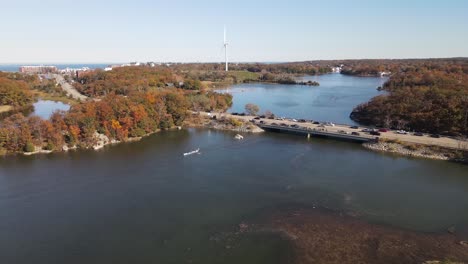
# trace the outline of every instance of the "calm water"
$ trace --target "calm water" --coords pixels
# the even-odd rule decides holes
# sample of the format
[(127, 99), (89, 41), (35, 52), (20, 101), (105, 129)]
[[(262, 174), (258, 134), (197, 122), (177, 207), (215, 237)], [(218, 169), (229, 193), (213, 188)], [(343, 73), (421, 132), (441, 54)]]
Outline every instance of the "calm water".
[(57, 102), (48, 100), (38, 100), (37, 102), (33, 104), (34, 108), (34, 112), (31, 114), (39, 116), (44, 119), (49, 119), (53, 112), (57, 110), (62, 110), (67, 111), (70, 107), (70, 105), (61, 102)]
[(269, 110), (279, 116), (310, 119), (322, 121), (331, 121), (336, 123), (351, 124), (355, 123), (348, 117), (354, 107), (359, 104), (367, 101), (371, 98), (380, 94), (376, 89), (386, 81), (386, 78), (360, 77), (356, 77), (337, 74), (325, 74), (327, 75), (303, 77), (299, 79), (306, 81), (311, 80), (319, 82), (320, 86), (285, 85), (256, 83), (235, 85), (229, 88), (228, 92), (232, 93), (234, 97), (233, 105), (230, 111), (235, 112), (244, 112), (244, 106), (248, 103), (254, 103), (258, 105), (262, 112)]
[[(258, 135), (245, 135), (245, 141), (233, 140), (234, 133), (206, 130), (183, 130), (156, 134), (139, 142), (117, 145), (98, 152), (85, 151), (30, 157), (11, 157), (0, 160), (0, 254), (3, 263), (258, 263), (284, 263), (284, 258), (290, 253), (288, 245), (279, 237), (265, 234), (231, 235), (240, 222), (247, 221), (264, 209), (289, 205), (317, 205), (355, 211), (366, 220), (422, 231), (442, 231), (453, 224), (458, 229), (468, 224), (468, 167), (454, 163), (404, 158), (370, 152), (353, 143), (316, 139), (308, 140), (302, 137), (269, 133)], [(202, 154), (183, 157), (181, 153), (201, 147)]]

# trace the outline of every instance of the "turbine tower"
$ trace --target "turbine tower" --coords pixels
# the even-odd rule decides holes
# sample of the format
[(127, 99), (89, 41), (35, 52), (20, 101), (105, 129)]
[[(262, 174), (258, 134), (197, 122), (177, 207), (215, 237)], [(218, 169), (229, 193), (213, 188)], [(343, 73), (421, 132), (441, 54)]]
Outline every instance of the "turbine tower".
[(227, 73), (228, 69), (228, 53), (227, 49), (228, 47), (228, 43), (226, 37), (226, 26), (224, 26), (224, 41), (225, 57), (225, 70)]

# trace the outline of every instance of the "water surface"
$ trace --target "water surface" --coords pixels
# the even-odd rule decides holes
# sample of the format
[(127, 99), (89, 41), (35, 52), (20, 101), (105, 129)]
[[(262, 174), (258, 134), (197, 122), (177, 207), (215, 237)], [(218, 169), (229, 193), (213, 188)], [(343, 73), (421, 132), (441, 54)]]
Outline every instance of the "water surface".
[(321, 86), (287, 85), (258, 83), (242, 84), (235, 85), (223, 91), (233, 93), (233, 105), (230, 111), (235, 112), (245, 112), (244, 108), (247, 103), (253, 103), (258, 105), (262, 112), (268, 110), (279, 116), (310, 119), (322, 121), (329, 121), (337, 123), (350, 124), (355, 124), (349, 117), (352, 110), (357, 105), (365, 102), (375, 96), (382, 94), (376, 88), (382, 85), (388, 79), (375, 77), (357, 77), (338, 74), (328, 74), (317, 76), (307, 76), (298, 79), (304, 81), (310, 80), (319, 82)]
[(70, 105), (60, 102), (48, 100), (38, 100), (37, 102), (33, 104), (34, 108), (33, 115), (36, 115), (44, 119), (49, 119), (50, 117), (53, 113), (54, 112), (58, 110), (68, 111), (70, 107)]
[[(258, 135), (245, 135), (245, 141), (233, 140), (234, 133), (205, 130), (183, 130), (159, 133), (138, 142), (113, 146), (98, 152), (86, 151), (28, 157), (10, 157), (0, 160), (0, 254), (4, 263), (284, 263), (290, 252), (287, 244), (280, 237), (264, 234), (248, 234), (232, 235), (242, 221), (247, 221), (264, 209), (290, 205), (323, 206), (337, 210), (351, 210), (365, 220), (419, 231), (442, 232), (449, 226), (464, 227), (468, 222), (468, 172), (466, 166), (448, 162), (404, 158), (367, 151), (357, 144), (312, 138), (308, 141), (302, 137), (269, 133)], [(199, 147), (202, 154), (185, 157), (181, 154)]]

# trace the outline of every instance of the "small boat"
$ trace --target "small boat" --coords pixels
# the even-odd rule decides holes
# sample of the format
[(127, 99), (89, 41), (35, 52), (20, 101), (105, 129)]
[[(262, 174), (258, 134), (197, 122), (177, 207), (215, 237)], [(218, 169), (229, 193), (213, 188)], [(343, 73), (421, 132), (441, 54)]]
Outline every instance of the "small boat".
[(240, 140), (244, 138), (242, 135), (238, 134), (236, 134), (234, 138)]
[(198, 147), (198, 149), (182, 154), (185, 156), (186, 156), (199, 153), (200, 149)]

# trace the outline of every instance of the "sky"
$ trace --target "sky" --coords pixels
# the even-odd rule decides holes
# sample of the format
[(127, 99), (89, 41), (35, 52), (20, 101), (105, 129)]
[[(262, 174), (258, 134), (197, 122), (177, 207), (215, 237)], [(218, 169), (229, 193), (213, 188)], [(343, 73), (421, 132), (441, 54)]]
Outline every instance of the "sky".
[(226, 24), (229, 45), (228, 49), (230, 60), (237, 62), (276, 62), (333, 59), (468, 57), (468, 0), (462, 0), (394, 0), (390, 1), (368, 0), (319, 0), (291, 0), (287, 1), (263, 0), (199, 0), (193, 1), (163, 0), (79, 0), (0, 0), (0, 63), (97, 63), (138, 61), (175, 62), (216, 62), (224, 60), (223, 45), (223, 28)]

